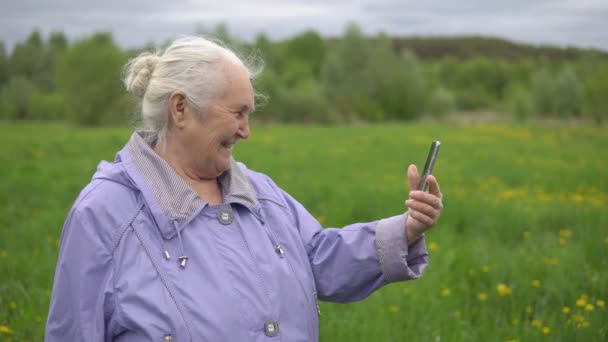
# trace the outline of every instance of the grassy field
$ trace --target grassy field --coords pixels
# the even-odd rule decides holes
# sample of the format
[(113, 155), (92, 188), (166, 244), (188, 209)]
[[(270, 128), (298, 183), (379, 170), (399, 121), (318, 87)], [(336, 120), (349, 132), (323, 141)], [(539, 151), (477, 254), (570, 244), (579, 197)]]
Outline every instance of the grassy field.
[[(441, 222), (426, 235), (432, 263), (421, 280), (389, 285), (362, 302), (346, 305), (322, 303), (321, 341), (607, 341), (608, 333), (608, 129), (588, 126), (550, 126), (496, 125), (464, 126), (423, 123), (347, 127), (255, 126), (251, 139), (238, 145), (237, 157), (251, 168), (266, 173), (301, 202), (326, 226), (337, 226), (389, 216), (401, 212), (407, 191), (405, 169), (410, 162), (422, 166), (431, 140), (440, 139), (443, 144), (435, 171), (444, 192), (445, 209)], [(100, 159), (111, 160), (132, 133), (128, 128), (74, 128), (66, 125), (0, 123), (0, 340), (17, 341), (42, 340), (60, 234), (65, 216), (81, 188), (88, 182)]]

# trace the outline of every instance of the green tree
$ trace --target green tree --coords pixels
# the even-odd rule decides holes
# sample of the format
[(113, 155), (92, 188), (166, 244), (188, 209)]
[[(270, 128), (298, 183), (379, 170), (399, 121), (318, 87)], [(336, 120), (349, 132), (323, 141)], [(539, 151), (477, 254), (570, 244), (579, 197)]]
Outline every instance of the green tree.
[(256, 36), (253, 48), (256, 51), (254, 52), (260, 55), (264, 62), (265, 68), (269, 68), (275, 70), (278, 65), (280, 56), (278, 55), (276, 45), (272, 43), (265, 33), (258, 33)]
[(126, 59), (122, 52), (114, 43), (110, 34), (104, 33), (98, 33), (89, 38), (79, 41), (63, 52), (57, 60), (56, 77), (59, 92), (65, 101), (65, 113), (69, 119), (80, 124), (89, 125), (97, 125), (103, 123), (115, 123), (124, 122), (124, 119), (108, 120), (108, 118), (126, 117), (126, 113), (116, 113), (116, 104), (123, 101), (124, 92), (121, 80), (120, 70)]
[(21, 120), (28, 119), (30, 115), (29, 105), (30, 97), (34, 91), (34, 85), (26, 78), (22, 76), (13, 76), (0, 90), (0, 114), (2, 118), (9, 119), (19, 119)]
[(0, 88), (8, 81), (9, 77), (9, 70), (8, 59), (4, 43), (0, 41)]
[(58, 51), (62, 50), (68, 47), (68, 41), (63, 32), (51, 32), (50, 37), (49, 35), (48, 43), (51, 48)]
[(35, 80), (39, 75), (44, 63), (43, 63), (42, 58), (44, 55), (44, 49), (39, 31), (33, 31), (24, 43), (19, 43), (15, 45), (9, 61), (11, 76), (21, 76), (30, 80)]
[(322, 79), (328, 98), (338, 111), (347, 118), (357, 118), (372, 121), (387, 119), (411, 119), (423, 113), (426, 100), (426, 85), (421, 67), (415, 55), (410, 52), (405, 52), (401, 55), (396, 54), (392, 46), (392, 42), (388, 37), (381, 35), (374, 39), (367, 39), (356, 25), (352, 24), (347, 27), (344, 37), (329, 54), (323, 66)]
[(582, 93), (583, 99), (583, 108), (586, 114), (594, 119), (596, 123), (600, 123), (608, 119), (608, 62), (601, 63), (598, 63), (594, 69), (594, 73), (589, 75), (589, 77), (584, 81)]
[(361, 30), (356, 24), (352, 23), (347, 26), (343, 37), (328, 55), (322, 67), (321, 76), (322, 83), (329, 100), (340, 114), (346, 118), (381, 118), (383, 114), (380, 109), (366, 93), (367, 86), (364, 79), (364, 71), (367, 67), (371, 51)]
[(56, 54), (68, 43), (62, 33), (52, 33), (48, 44), (44, 43), (39, 32), (35, 30), (30, 35), (24, 43), (20, 43), (16, 45), (9, 60), (10, 75), (24, 77), (32, 82), (36, 88), (39, 88), (47, 92), (53, 91), (55, 86), (53, 74), (53, 70)]
[(56, 92), (50, 93), (43, 92), (39, 90), (34, 90), (29, 99), (28, 108), (31, 114), (28, 118), (36, 120), (61, 120), (64, 109), (64, 101), (60, 94)]
[(309, 66), (314, 77), (318, 79), (320, 75), (322, 65), (325, 58), (325, 46), (323, 40), (317, 32), (313, 31), (308, 31), (294, 37), (286, 42), (283, 59), (284, 57), (287, 62), (297, 61), (305, 64)]
[(535, 113), (541, 116), (550, 116), (553, 111), (553, 93), (554, 81), (549, 71), (543, 68), (533, 74), (531, 80), (531, 90)]
[(533, 74), (531, 84), (532, 100), (534, 104), (535, 111), (542, 116), (552, 116), (563, 117), (580, 115), (581, 111), (582, 87), (578, 77), (571, 67), (565, 66), (555, 78), (549, 70), (544, 68)]
[(559, 74), (554, 84), (553, 91), (554, 91), (553, 98), (553, 113), (560, 117), (575, 116), (579, 116), (581, 112), (582, 86), (577, 74), (575, 72), (572, 67), (566, 66)]

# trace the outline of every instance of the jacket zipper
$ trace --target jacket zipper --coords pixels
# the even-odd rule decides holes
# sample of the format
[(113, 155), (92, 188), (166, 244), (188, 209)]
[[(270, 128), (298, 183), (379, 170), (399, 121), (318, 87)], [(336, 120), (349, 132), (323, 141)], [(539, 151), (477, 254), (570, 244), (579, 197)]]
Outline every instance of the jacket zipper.
[[(245, 236), (241, 226), (237, 224), (238, 229), (243, 242), (245, 245), (251, 260), (253, 264), (260, 283), (266, 295), (267, 302), (272, 306), (271, 298), (268, 289), (265, 284), (257, 263), (256, 262), (253, 253), (247, 240)], [(281, 335), (279, 335), (279, 341), (283, 340), (282, 339)]]
[[(298, 277), (292, 264), (288, 258), (284, 256), (285, 252), (284, 250), (278, 242), (273, 230), (266, 219), (264, 219), (263, 225), (267, 226), (267, 232), (273, 246), (275, 246), (275, 250), (280, 257), (285, 259), (291, 274), (296, 280), (307, 301), (310, 303), (310, 298), (300, 278)], [(313, 312), (316, 311), (319, 316), (320, 314), (320, 309), (318, 303), (316, 299), (316, 292), (314, 292), (313, 295), (315, 299), (316, 307)], [(309, 322), (309, 330), (311, 334), (314, 334), (314, 330), (312, 326), (311, 327), (312, 322)], [(309, 310), (313, 309), (309, 303)]]
[(160, 278), (163, 285), (166, 289), (177, 308), (181, 316), (185, 326), (188, 333), (189, 338), (190, 342), (193, 342), (192, 334), (189, 327), (187, 323), (183, 312), (181, 308), (178, 304), (176, 299), (174, 295), (170, 289), (167, 283), (153, 259), (146, 245), (143, 241), (137, 230), (132, 224), (131, 227), (137, 236), (147, 255), (153, 266)]

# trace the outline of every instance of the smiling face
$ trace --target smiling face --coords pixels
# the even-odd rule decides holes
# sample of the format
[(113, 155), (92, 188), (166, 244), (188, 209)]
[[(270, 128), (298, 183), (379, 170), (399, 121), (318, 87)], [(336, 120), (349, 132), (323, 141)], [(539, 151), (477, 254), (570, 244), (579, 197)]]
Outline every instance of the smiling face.
[(177, 167), (181, 168), (187, 177), (193, 179), (214, 179), (230, 168), (230, 162), (234, 146), (239, 140), (248, 138), (250, 134), (249, 127), (249, 115), (254, 109), (254, 92), (247, 72), (244, 67), (228, 61), (222, 61), (220, 66), (224, 68), (226, 80), (225, 92), (216, 99), (211, 101), (211, 105), (202, 113), (195, 113), (189, 106), (185, 106), (182, 116), (175, 120), (170, 128), (168, 140), (173, 140), (167, 151), (169, 157)]

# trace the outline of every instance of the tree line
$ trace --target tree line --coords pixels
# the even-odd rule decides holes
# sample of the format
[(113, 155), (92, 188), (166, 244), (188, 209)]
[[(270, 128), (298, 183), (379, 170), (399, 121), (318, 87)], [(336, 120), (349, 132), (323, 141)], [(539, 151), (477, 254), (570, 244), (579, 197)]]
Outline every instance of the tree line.
[[(220, 25), (207, 34), (219, 38), (254, 61), (264, 61), (264, 70), (255, 82), (256, 89), (262, 94), (255, 116), (261, 121), (331, 123), (409, 120), (424, 116), (440, 117), (453, 112), (490, 110), (522, 120), (537, 117), (562, 118), (591, 118), (598, 123), (608, 119), (608, 54), (602, 51), (529, 46), (491, 38), (392, 38), (386, 35), (366, 36), (357, 24), (349, 24), (340, 37), (325, 39), (314, 31), (307, 31), (283, 41), (272, 41), (263, 33), (258, 34), (254, 42), (242, 42), (231, 36), (226, 25)], [(142, 51), (157, 48), (152, 44), (138, 49), (122, 50), (108, 33), (98, 33), (71, 43), (62, 32), (54, 32), (45, 40), (35, 29), (26, 40), (15, 45), (11, 52), (0, 41), (0, 120), (62, 120), (84, 125), (125, 124), (137, 108), (136, 99), (126, 93), (121, 82), (121, 68), (127, 60)]]

